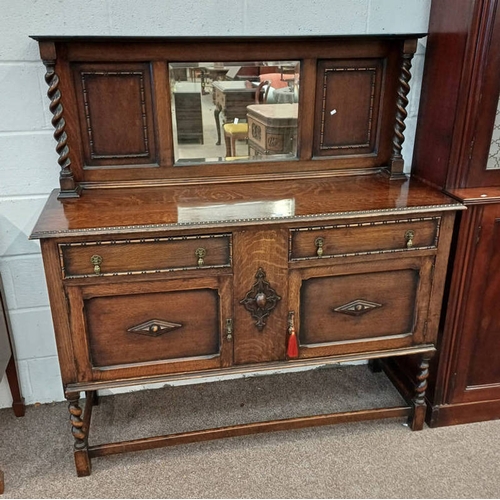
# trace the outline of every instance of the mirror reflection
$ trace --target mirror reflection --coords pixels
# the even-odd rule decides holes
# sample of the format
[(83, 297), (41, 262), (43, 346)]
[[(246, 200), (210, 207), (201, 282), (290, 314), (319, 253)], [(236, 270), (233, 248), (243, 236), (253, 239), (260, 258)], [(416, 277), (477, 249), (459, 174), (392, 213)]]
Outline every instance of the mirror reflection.
[(263, 61), (259, 62), (211, 63), (169, 63), (172, 112), (175, 165), (186, 165), (204, 162), (279, 161), (296, 158), (297, 152), (297, 127), (300, 73), (299, 61)]

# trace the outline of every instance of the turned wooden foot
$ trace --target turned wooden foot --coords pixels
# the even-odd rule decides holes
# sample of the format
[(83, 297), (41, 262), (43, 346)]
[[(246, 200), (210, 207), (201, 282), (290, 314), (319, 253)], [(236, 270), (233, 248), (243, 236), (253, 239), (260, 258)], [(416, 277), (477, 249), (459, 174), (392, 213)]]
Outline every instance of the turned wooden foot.
[(78, 477), (89, 476), (91, 472), (91, 465), (88, 450), (87, 428), (82, 417), (83, 411), (79, 405), (80, 393), (68, 393), (66, 397), (69, 403), (68, 407), (70, 415), (71, 429), (74, 439), (74, 457), (76, 469)]
[(382, 370), (382, 364), (380, 359), (370, 359), (368, 362), (368, 366), (371, 372), (376, 373), (381, 372)]
[(25, 415), (25, 408), (24, 399), (21, 394), (17, 369), (13, 355), (11, 358), (7, 366), (6, 371), (7, 378), (9, 385), (11, 393), (13, 399), (12, 408), (16, 417), (21, 417)]
[(4, 474), (2, 470), (0, 470), (0, 494), (3, 494), (4, 492)]
[(93, 391), (91, 392), (92, 404), (94, 406), (98, 406), (100, 401), (100, 399), (97, 391)]
[(427, 381), (429, 373), (429, 363), (433, 353), (424, 353), (422, 356), (417, 375), (417, 382), (414, 397), (412, 401), (414, 407), (413, 414), (410, 418), (409, 423), (411, 429), (415, 431), (423, 429), (427, 406), (425, 402), (425, 394), (427, 386)]

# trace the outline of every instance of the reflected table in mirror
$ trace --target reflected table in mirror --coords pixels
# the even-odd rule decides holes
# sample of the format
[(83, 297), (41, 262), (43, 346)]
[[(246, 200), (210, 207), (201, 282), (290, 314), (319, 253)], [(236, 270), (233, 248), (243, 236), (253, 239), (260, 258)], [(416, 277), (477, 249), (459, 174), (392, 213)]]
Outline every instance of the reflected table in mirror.
[(273, 94), (274, 98), (274, 102), (277, 104), (290, 103), (298, 102), (298, 89), (296, 93), (292, 88), (286, 87), (287, 88), (275, 89)]
[(250, 156), (285, 154), (296, 156), (298, 104), (271, 104), (251, 105), (247, 107), (248, 117), (248, 128), (249, 132), (248, 136), (249, 152)]

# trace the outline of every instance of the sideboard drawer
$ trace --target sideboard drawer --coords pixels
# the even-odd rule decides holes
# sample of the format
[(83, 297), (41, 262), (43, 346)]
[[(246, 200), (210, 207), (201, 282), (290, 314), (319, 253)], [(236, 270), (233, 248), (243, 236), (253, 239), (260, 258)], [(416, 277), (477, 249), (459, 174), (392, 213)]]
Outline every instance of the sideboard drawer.
[(73, 278), (95, 276), (109, 276), (156, 273), (187, 269), (205, 269), (231, 266), (231, 234), (216, 234), (207, 236), (192, 236), (161, 238), (115, 240), (110, 241), (69, 243), (59, 244), (59, 251), (63, 278)]
[(290, 235), (289, 258), (293, 261), (362, 255), (437, 248), (441, 217), (426, 217), (420, 218), (347, 223), (328, 226), (291, 229)]

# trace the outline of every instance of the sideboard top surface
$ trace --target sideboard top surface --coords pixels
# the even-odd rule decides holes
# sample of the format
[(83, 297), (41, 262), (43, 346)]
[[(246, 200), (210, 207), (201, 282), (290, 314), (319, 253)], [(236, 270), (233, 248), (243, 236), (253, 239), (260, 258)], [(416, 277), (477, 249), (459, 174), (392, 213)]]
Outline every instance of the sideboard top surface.
[(147, 232), (153, 232), (161, 229), (206, 228), (247, 224), (332, 220), (352, 217), (400, 214), (436, 210), (456, 210), (464, 207), (459, 202), (414, 179), (390, 181), (382, 174), (356, 177), (291, 180), (279, 180), (264, 182), (248, 182), (186, 186), (173, 186), (114, 189), (85, 189), (80, 199), (57, 200), (57, 189), (51, 195), (33, 231), (31, 238), (44, 238), (92, 234)]

